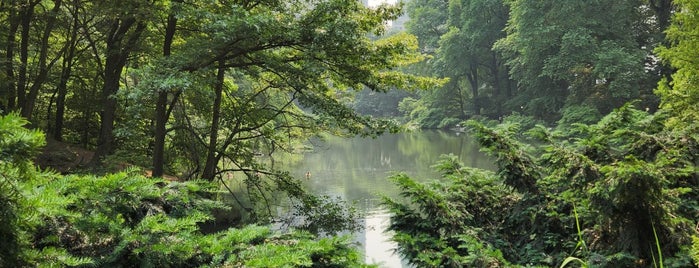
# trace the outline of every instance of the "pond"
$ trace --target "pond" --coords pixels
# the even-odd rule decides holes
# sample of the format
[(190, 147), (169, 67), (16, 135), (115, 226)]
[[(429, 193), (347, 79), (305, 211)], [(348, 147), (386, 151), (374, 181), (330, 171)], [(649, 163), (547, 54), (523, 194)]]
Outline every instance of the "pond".
[(480, 152), (476, 142), (465, 133), (450, 131), (421, 131), (383, 135), (377, 138), (346, 138), (330, 137), (322, 142), (314, 142), (314, 150), (304, 154), (302, 160), (297, 161), (289, 166), (290, 172), (298, 178), (306, 178), (305, 183), (308, 188), (315, 193), (338, 197), (355, 204), (364, 214), (364, 231), (355, 235), (356, 240), (361, 244), (367, 263), (375, 263), (383, 267), (409, 267), (393, 251), (395, 244), (389, 241), (389, 235), (384, 233), (389, 221), (390, 216), (387, 211), (379, 206), (381, 194), (391, 197), (398, 197), (398, 189), (386, 178), (394, 172), (403, 172), (420, 181), (427, 181), (438, 178), (438, 174), (430, 168), (442, 154), (455, 154), (466, 165), (479, 168), (494, 169), (493, 160)]

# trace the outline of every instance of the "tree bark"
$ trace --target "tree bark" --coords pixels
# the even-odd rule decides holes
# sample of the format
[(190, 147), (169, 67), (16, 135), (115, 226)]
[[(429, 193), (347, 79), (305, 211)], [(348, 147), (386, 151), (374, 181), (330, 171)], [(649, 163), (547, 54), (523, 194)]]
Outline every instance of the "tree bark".
[(20, 57), (17, 83), (16, 85), (17, 107), (21, 109), (24, 107), (26, 100), (26, 95), (28, 64), (29, 39), (30, 25), (33, 15), (34, 5), (28, 5), (20, 9), (20, 24), (21, 28), (20, 35), (20, 46), (19, 50)]
[[(162, 177), (164, 173), (164, 156), (165, 140), (167, 132), (166, 129), (166, 125), (168, 120), (167, 105), (169, 92), (166, 90), (159, 90), (156, 105), (155, 117), (154, 144), (152, 177)], [(168, 16), (163, 47), (163, 56), (168, 58), (171, 54), (171, 49), (174, 36), (176, 29), (177, 19), (172, 10)], [(180, 3), (181, 1), (176, 0), (175, 3)]]
[(201, 178), (209, 181), (214, 181), (217, 162), (216, 154), (219, 124), (220, 118), (220, 110), (225, 74), (224, 62), (219, 62), (216, 82), (214, 90), (215, 90), (215, 96), (212, 114), (212, 120), (209, 139), (209, 144), (207, 150), (207, 154), (205, 166)]
[(467, 117), (465, 105), (465, 102), (463, 90), (459, 84), (459, 79), (457, 76), (452, 83), (456, 90), (458, 95), (459, 113), (460, 119), (465, 120)]
[(497, 54), (494, 50), (491, 54), (491, 61), (490, 66), (492, 74), (493, 80), (493, 88), (494, 104), (496, 107), (496, 113), (497, 117), (502, 116), (502, 111), (503, 103), (505, 99), (502, 95), (503, 94), (500, 69), (500, 65)]

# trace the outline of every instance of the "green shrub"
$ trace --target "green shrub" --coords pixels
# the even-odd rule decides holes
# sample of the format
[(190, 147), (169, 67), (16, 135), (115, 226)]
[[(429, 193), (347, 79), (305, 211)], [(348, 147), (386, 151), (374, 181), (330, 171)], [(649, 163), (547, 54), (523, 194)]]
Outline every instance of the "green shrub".
[(540, 265), (549, 267), (574, 262), (576, 257), (587, 265), (597, 267), (626, 267), (655, 265), (661, 267), (685, 266), (690, 263), (690, 245), (699, 212), (697, 197), (696, 165), (699, 140), (694, 127), (668, 128), (664, 125), (666, 116), (661, 112), (652, 115), (626, 104), (593, 124), (573, 124), (571, 129), (554, 130), (538, 125), (525, 134), (539, 140), (532, 144), (525, 144), (516, 138), (520, 136), (519, 125), (508, 122), (491, 128), (472, 120), (467, 123), (485, 152), (494, 157), (498, 168), (494, 173), (462, 167), (454, 156), (442, 159), (435, 167), (443, 173), (439, 183), (420, 184), (402, 174), (391, 178), (401, 189), (405, 202), (388, 199), (384, 202), (393, 213), (390, 229), (402, 255), (419, 267), (465, 266)]
[(227, 209), (222, 203), (209, 199), (217, 193), (217, 186), (203, 181), (171, 182), (143, 176), (140, 170), (133, 169), (103, 176), (85, 175), (62, 176), (54, 173), (37, 171), (30, 161), (43, 143), (43, 134), (23, 128), (27, 121), (14, 115), (0, 117), (0, 205), (0, 232), (3, 240), (0, 244), (0, 267), (75, 266), (120, 267), (334, 267), (363, 267), (362, 259), (348, 237), (321, 237), (307, 232), (295, 231), (284, 233), (273, 231), (268, 227), (251, 225), (209, 234), (201, 232), (200, 224), (212, 219), (212, 210)]

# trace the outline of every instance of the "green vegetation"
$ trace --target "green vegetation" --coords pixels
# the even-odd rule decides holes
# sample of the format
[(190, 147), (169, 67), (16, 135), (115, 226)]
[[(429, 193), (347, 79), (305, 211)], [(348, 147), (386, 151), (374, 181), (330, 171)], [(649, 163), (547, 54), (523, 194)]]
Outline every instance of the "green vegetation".
[(583, 106), (602, 116), (631, 100), (640, 100), (639, 106), (655, 109), (658, 103), (657, 97), (651, 93), (661, 78), (668, 78), (673, 69), (656, 58), (653, 50), (667, 43), (664, 32), (668, 29), (670, 16), (675, 7), (670, 0), (655, 1), (639, 0), (576, 2), (572, 1), (486, 0), (461, 0), (441, 1), (416, 0), (408, 2), (406, 10), (411, 19), (406, 26), (408, 31), (417, 36), (421, 50), (429, 55), (429, 59), (410, 71), (449, 79), (448, 83), (435, 90), (416, 93), (404, 99), (402, 104), (405, 120), (425, 128), (453, 127), (463, 120), (481, 117), (497, 120), (516, 113), (553, 123), (565, 116), (566, 110)]
[[(454, 156), (445, 156), (434, 167), (444, 178), (434, 183), (418, 183), (402, 173), (391, 177), (405, 199), (383, 199), (394, 215), (390, 226), (402, 256), (419, 267), (583, 266), (588, 267), (699, 267), (699, 176), (697, 170), (699, 146), (699, 0), (616, 0), (566, 1), (544, 0), (418, 0), (369, 8), (354, 0), (223, 1), (143, 0), (0, 0), (0, 168), (0, 267), (68, 266), (175, 267), (352, 267), (364, 265), (350, 238), (336, 235), (357, 229), (357, 211), (339, 200), (307, 193), (299, 180), (275, 163), (275, 155), (304, 151), (310, 138), (326, 134), (371, 137), (407, 128), (466, 128), (477, 138), (483, 150), (495, 158), (496, 172), (466, 167)], [(424, 155), (432, 144), (425, 142), (396, 145), (407, 155)], [(386, 30), (386, 22), (398, 19), (405, 5), (407, 31)], [(284, 205), (295, 219), (280, 219), (276, 205)]]
[[(0, 112), (8, 125), (2, 127), (1, 197), (2, 266), (80, 265), (109, 266), (283, 266), (354, 266), (361, 259), (347, 238), (331, 237), (340, 231), (357, 229), (357, 214), (341, 202), (307, 193), (298, 180), (274, 165), (274, 152), (298, 152), (307, 138), (325, 132), (346, 135), (373, 136), (400, 128), (392, 121), (357, 114), (343, 100), (354, 91), (384, 92), (396, 88), (426, 88), (438, 84), (435, 79), (406, 74), (397, 68), (421, 60), (416, 37), (401, 32), (386, 38), (384, 22), (400, 15), (400, 6), (381, 6), (372, 10), (353, 0), (289, 1), (154, 1), (14, 0), (0, 2)], [(74, 143), (82, 147), (80, 155), (68, 149), (42, 158), (36, 164), (46, 167), (63, 158), (70, 167), (60, 170), (76, 174), (56, 174), (36, 168), (31, 162), (42, 142), (40, 131), (47, 133), (48, 143), (60, 149)], [(282, 203), (295, 211), (297, 232), (279, 234), (255, 225), (281, 224), (274, 206)], [(213, 229), (240, 227), (217, 233), (202, 232), (223, 218), (234, 218)], [(132, 164), (142, 168), (112, 174)]]
[(454, 157), (445, 158), (434, 167), (443, 173), (443, 182), (435, 184), (419, 184), (401, 174), (394, 178), (410, 205), (400, 200), (384, 200), (394, 214), (390, 229), (396, 232), (394, 238), (399, 244), (401, 253), (419, 267), (480, 266), (526, 265), (557, 266), (571, 255), (583, 259), (589, 266), (618, 267), (646, 266), (664, 256), (665, 265), (682, 268), (690, 263), (688, 250), (699, 213), (695, 165), (699, 138), (694, 132), (664, 127), (668, 115), (659, 112), (652, 115), (625, 105), (592, 125), (579, 124), (569, 135), (537, 126), (527, 134), (540, 140), (536, 146), (526, 146), (515, 139), (519, 132), (516, 125), (505, 124), (492, 128), (472, 121), (468, 124), (485, 150), (496, 158), (499, 170), (495, 173), (469, 168), (458, 163)]
[[(421, 185), (404, 175), (396, 175), (392, 179), (401, 189), (406, 201), (385, 198), (384, 202), (394, 214), (389, 229), (395, 232), (394, 239), (399, 245), (399, 252), (412, 263), (422, 267), (481, 267), (528, 266), (565, 267), (579, 265), (583, 267), (691, 267), (697, 265), (697, 220), (699, 216), (699, 188), (697, 168), (699, 145), (696, 98), (697, 37), (695, 33), (699, 1), (675, 1), (676, 12), (667, 34), (668, 47), (658, 48), (659, 54), (677, 70), (657, 88), (661, 103), (660, 110), (651, 113), (643, 101), (629, 102), (597, 120), (601, 106), (568, 106), (555, 130), (539, 124), (533, 127), (530, 120), (524, 120), (521, 125), (508, 118), (501, 124), (471, 120), (465, 123), (479, 141), (483, 150), (495, 157), (499, 169), (494, 173), (463, 166), (452, 156), (445, 157), (434, 167), (443, 173), (441, 182)], [(517, 17), (511, 20), (511, 31), (529, 31), (533, 29), (512, 22), (524, 19), (544, 19), (547, 15), (534, 12), (548, 9), (549, 5), (563, 7), (573, 2), (510, 1), (510, 5)], [(556, 80), (547, 75), (539, 76), (540, 89), (551, 89), (543, 84)], [(612, 5), (599, 13), (620, 11)], [(554, 64), (555, 58), (551, 57), (543, 63)], [(539, 4), (537, 9), (519, 10)], [(605, 54), (615, 49), (605, 49)]]
[(203, 181), (173, 182), (144, 177), (137, 169), (103, 176), (79, 175), (63, 176), (37, 170), (29, 161), (28, 156), (34, 155), (43, 142), (43, 134), (23, 128), (26, 121), (15, 115), (0, 116), (0, 138), (2, 162), (0, 169), (2, 190), (2, 231), (3, 237), (0, 266), (5, 267), (67, 266), (130, 267), (172, 267), (193, 266), (216, 267), (222, 266), (243, 267), (362, 267), (360, 254), (355, 250), (349, 237), (331, 237), (319, 239), (309, 232), (297, 231), (282, 234), (265, 227), (252, 225), (204, 234), (200, 225), (214, 219), (211, 212), (215, 209), (230, 209), (212, 197), (219, 194), (213, 184)]
[(415, 37), (404, 33), (377, 39), (385, 30), (383, 22), (398, 17), (401, 7), (384, 6), (371, 10), (354, 1), (337, 0), (317, 1), (252, 2), (202, 1), (194, 3), (183, 1), (48, 1), (36, 0), (21, 4), (15, 1), (3, 2), (0, 17), (8, 23), (0, 27), (2, 52), (4, 56), (0, 100), (2, 113), (17, 112), (31, 121), (32, 126), (45, 130), (55, 140), (77, 143), (96, 152), (89, 164), (93, 167), (108, 166), (125, 162), (136, 163), (152, 170), (156, 178), (166, 173), (187, 179), (198, 178), (212, 181), (229, 172), (254, 173), (258, 171), (280, 177), (280, 172), (262, 166), (256, 156), (269, 155), (276, 151), (295, 151), (303, 139), (323, 131), (345, 134), (375, 135), (399, 128), (389, 120), (378, 120), (357, 114), (341, 101), (348, 92), (365, 89), (380, 92), (395, 88), (425, 88), (436, 84), (436, 80), (402, 73), (396, 67), (421, 60)]

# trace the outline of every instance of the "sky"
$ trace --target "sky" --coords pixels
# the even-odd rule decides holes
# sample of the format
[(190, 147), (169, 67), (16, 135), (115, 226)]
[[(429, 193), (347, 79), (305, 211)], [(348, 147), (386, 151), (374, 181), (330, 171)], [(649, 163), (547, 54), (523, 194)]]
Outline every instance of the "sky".
[(379, 5), (383, 3), (395, 4), (396, 2), (396, 0), (368, 0), (368, 6), (370, 7), (374, 7)]

